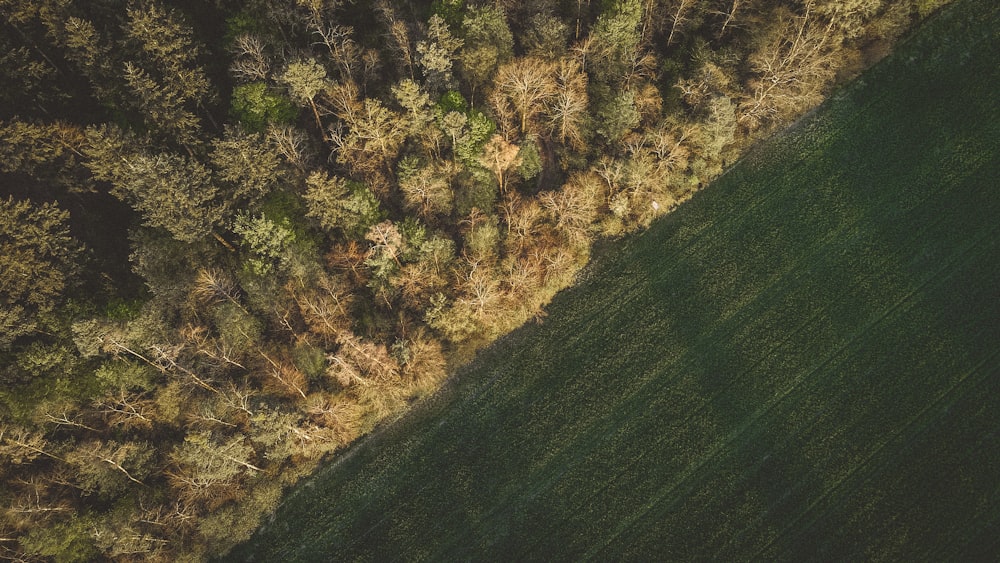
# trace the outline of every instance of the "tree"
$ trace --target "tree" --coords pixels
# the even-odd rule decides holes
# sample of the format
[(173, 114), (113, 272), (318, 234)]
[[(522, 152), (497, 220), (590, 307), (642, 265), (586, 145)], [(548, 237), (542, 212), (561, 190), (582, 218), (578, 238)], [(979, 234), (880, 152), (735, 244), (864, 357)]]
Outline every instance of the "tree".
[(211, 234), (215, 224), (223, 220), (228, 203), (219, 197), (218, 189), (208, 169), (196, 159), (169, 152), (153, 152), (146, 149), (142, 140), (113, 126), (89, 127), (86, 133), (88, 143), (84, 150), (89, 158), (86, 164), (97, 179), (113, 183), (111, 193), (129, 204), (143, 216), (145, 225), (164, 229), (183, 242), (195, 242)]
[(467, 259), (459, 286), (459, 297), (458, 302), (465, 307), (468, 314), (481, 326), (486, 326), (500, 322), (495, 313), (501, 303), (502, 293), (498, 276), (488, 264), (471, 259)]
[(504, 199), (500, 209), (501, 217), (507, 226), (504, 242), (504, 250), (508, 256), (520, 256), (525, 248), (540, 238), (545, 215), (539, 203), (541, 198), (523, 198), (516, 192), (511, 192)]
[(339, 71), (339, 78), (346, 81), (359, 79), (357, 69), (362, 65), (362, 51), (352, 37), (354, 31), (352, 27), (330, 24), (316, 17), (310, 19), (309, 26), (318, 43), (327, 47), (330, 61), (334, 62)]
[(290, 62), (279, 78), (280, 82), (284, 84), (293, 100), (303, 105), (308, 105), (312, 109), (318, 130), (323, 134), (324, 128), (315, 101), (316, 96), (327, 86), (327, 74), (325, 68), (312, 58), (306, 58)]
[[(121, 61), (114, 55), (112, 45), (97, 29), (92, 21), (73, 14), (63, 20), (65, 25), (59, 26), (54, 34), (57, 42), (65, 46), (64, 50), (68, 59), (73, 62), (80, 71), (88, 80), (97, 98), (105, 103), (115, 103), (121, 100), (121, 86), (117, 64)], [(50, 26), (50, 33), (54, 30)]]
[(239, 494), (239, 480), (248, 473), (257, 473), (263, 470), (251, 462), (254, 458), (254, 451), (242, 435), (228, 436), (217, 436), (205, 431), (197, 431), (187, 433), (182, 444), (178, 445), (169, 456), (172, 466), (167, 473), (175, 487), (181, 491), (181, 496), (192, 501), (206, 502), (211, 506), (223, 503)]
[(624, 136), (640, 124), (641, 116), (636, 106), (636, 96), (632, 90), (625, 90), (611, 98), (601, 106), (597, 113), (597, 131), (602, 135), (614, 146), (621, 141)]
[(192, 113), (192, 109), (202, 108), (211, 94), (211, 85), (202, 67), (196, 64), (200, 49), (194, 42), (192, 30), (173, 11), (164, 8), (153, 0), (126, 9), (127, 20), (125, 30), (129, 50), (134, 59), (124, 63), (125, 81), (133, 96), (132, 101), (153, 127), (184, 145), (196, 144), (201, 121)]
[(454, 196), (450, 183), (457, 171), (454, 165), (431, 163), (423, 166), (416, 158), (405, 158), (399, 162), (398, 176), (400, 189), (403, 195), (406, 208), (426, 220), (449, 215), (453, 208)]
[(74, 516), (64, 521), (32, 529), (26, 536), (20, 539), (22, 546), (32, 555), (47, 557), (57, 561), (74, 562), (92, 561), (99, 555), (92, 539), (88, 520), (82, 517)]
[(504, 12), (494, 4), (487, 4), (480, 7), (470, 7), (463, 21), (464, 42), (460, 55), (462, 72), (472, 87), (473, 106), (477, 89), (488, 84), (489, 80), (496, 75), (498, 67), (509, 60), (513, 55), (513, 38)]
[(303, 130), (289, 125), (271, 124), (267, 129), (267, 136), (277, 152), (283, 157), (285, 161), (294, 166), (298, 172), (304, 173), (308, 165), (315, 155), (313, 148), (307, 135)]
[(304, 321), (311, 332), (324, 340), (327, 344), (332, 344), (341, 332), (348, 329), (352, 321), (350, 310), (355, 297), (349, 292), (347, 282), (341, 278), (327, 275), (322, 275), (314, 285), (297, 287), (291, 294)]
[(26, 200), (16, 201), (12, 197), (5, 200), (0, 199), (0, 350), (7, 349), (14, 340), (38, 330), (38, 315), (51, 311), (59, 302), (78, 270), (77, 262), (83, 248), (69, 233), (68, 220), (70, 214), (51, 203), (36, 205)]
[(89, 169), (95, 180), (108, 182), (114, 185), (123, 184), (130, 170), (129, 158), (136, 152), (149, 149), (147, 139), (142, 138), (113, 124), (86, 127), (85, 134), (86, 141), (81, 150), (86, 155), (85, 165)]
[(287, 218), (276, 220), (272, 220), (263, 214), (253, 215), (241, 211), (237, 216), (232, 226), (233, 232), (240, 237), (243, 245), (248, 251), (250, 255), (246, 263), (252, 272), (260, 276), (269, 274), (272, 270), (275, 262), (282, 258), (286, 250), (295, 241), (295, 235)]
[(520, 37), (522, 47), (528, 56), (553, 59), (561, 58), (567, 52), (567, 42), (570, 32), (569, 26), (563, 21), (548, 13), (540, 13), (533, 16), (529, 21), (528, 27)]
[(707, 59), (690, 75), (679, 79), (675, 85), (679, 91), (684, 102), (694, 111), (699, 111), (707, 100), (714, 96), (733, 92), (733, 81), (730, 71)]
[(739, 121), (750, 130), (796, 113), (818, 102), (823, 88), (834, 78), (833, 23), (823, 24), (811, 10), (813, 3), (808, 1), (803, 15), (793, 15), (780, 10), (774, 24), (762, 37), (759, 43), (748, 58), (753, 75), (748, 83), (749, 93), (739, 107)]
[(592, 44), (589, 49), (592, 54), (587, 60), (587, 69), (595, 79), (605, 84), (614, 84), (622, 79), (634, 60), (638, 58), (641, 39), (640, 25), (643, 11), (639, 0), (616, 0), (599, 16), (591, 34)]
[(475, 173), (475, 168), (486, 144), (494, 135), (497, 128), (497, 124), (481, 112), (472, 109), (467, 115), (466, 120), (458, 130), (453, 149), (455, 156), (469, 169)]
[(276, 181), (279, 165), (279, 158), (269, 139), (261, 134), (248, 132), (238, 127), (226, 127), (223, 138), (213, 141), (210, 157), (216, 179), (222, 182), (226, 189), (225, 200), (231, 204), (239, 204), (256, 201), (267, 194)]
[(396, 9), (386, 0), (378, 0), (374, 5), (383, 23), (388, 30), (387, 37), (390, 41), (390, 46), (398, 56), (395, 59), (401, 74), (405, 74), (411, 80), (415, 80), (414, 65), (414, 55), (411, 40), (411, 32), (407, 23), (399, 19)]
[[(281, 463), (293, 455), (305, 450), (304, 445), (315, 438), (300, 426), (301, 415), (296, 413), (284, 412), (280, 410), (263, 409), (250, 417), (250, 435), (254, 443), (264, 449), (266, 458), (272, 463)], [(320, 455), (322, 452), (312, 452)]]
[(722, 0), (722, 9), (712, 12), (721, 18), (722, 22), (716, 35), (718, 38), (722, 38), (728, 30), (736, 26), (741, 14), (745, 12), (748, 6), (754, 2), (754, 0)]
[[(9, 534), (13, 532), (10, 528), (24, 531), (52, 526), (54, 520), (64, 519), (73, 515), (75, 511), (66, 487), (63, 483), (56, 483), (57, 480), (68, 482), (64, 474), (55, 476), (62, 468), (48, 472), (33, 472), (26, 467), (19, 478), (9, 480), (5, 491), (4, 508), (0, 513), (0, 529), (8, 528), (4, 533)], [(1, 550), (0, 554), (8, 555)], [(12, 537), (8, 535), (2, 537)]]
[(58, 186), (68, 192), (85, 192), (93, 189), (80, 161), (84, 156), (81, 150), (86, 143), (84, 131), (78, 127), (69, 123), (61, 122), (38, 124), (15, 120), (6, 123), (0, 122), (0, 172), (27, 174), (43, 183)]
[(182, 242), (193, 242), (210, 235), (215, 224), (223, 219), (223, 207), (218, 200), (218, 190), (208, 169), (198, 161), (178, 154), (168, 153), (151, 154), (139, 153), (128, 158), (122, 177), (116, 179), (113, 192), (119, 198), (127, 201), (142, 214), (146, 225), (165, 229)]
[(142, 278), (152, 295), (166, 303), (175, 303), (185, 299), (197, 270), (217, 251), (215, 241), (206, 240), (190, 243), (183, 242), (175, 238), (168, 232), (156, 229), (141, 228), (132, 230), (129, 237), (132, 250), (130, 260), (134, 272)]
[(392, 292), (391, 278), (395, 275), (402, 266), (400, 257), (403, 251), (404, 241), (402, 234), (397, 226), (387, 219), (371, 227), (365, 237), (371, 244), (366, 256), (365, 265), (369, 267), (372, 273), (372, 279), (369, 286), (375, 289), (377, 295), (391, 307), (389, 297)]
[(568, 58), (560, 60), (556, 71), (555, 94), (547, 103), (545, 111), (549, 134), (560, 142), (577, 150), (583, 149), (585, 145), (585, 133), (588, 115), (587, 76), (577, 61)]
[(154, 453), (153, 447), (149, 443), (105, 441), (94, 440), (80, 444), (65, 456), (67, 460), (74, 468), (79, 486), (86, 493), (98, 493), (106, 498), (114, 498), (122, 494), (133, 484), (144, 485), (142, 480), (150, 474)]
[(404, 265), (392, 282), (398, 288), (404, 305), (414, 311), (422, 314), (431, 303), (433, 296), (449, 289), (449, 276), (455, 255), (455, 244), (451, 239), (438, 235), (434, 235), (420, 244), (415, 261)]
[(338, 150), (338, 161), (360, 174), (367, 172), (384, 172), (395, 159), (405, 138), (405, 129), (402, 125), (403, 120), (399, 114), (386, 107), (377, 99), (368, 98), (359, 106), (349, 105), (350, 111), (337, 114), (347, 126), (347, 131), (341, 128), (332, 133), (331, 140)]
[(428, 386), (431, 390), (435, 384), (443, 380), (446, 374), (446, 364), (440, 341), (431, 337), (425, 329), (420, 329), (407, 341), (408, 357), (402, 367), (404, 375), (411, 379), (413, 383), (422, 386)]
[(496, 260), (499, 251), (500, 235), (497, 216), (486, 214), (474, 208), (469, 214), (463, 225), (463, 238), (464, 245), (463, 252), (471, 265), (481, 263), (487, 264)]
[(361, 239), (370, 227), (382, 220), (383, 215), (377, 197), (363, 185), (318, 171), (311, 174), (306, 181), (308, 187), (305, 197), (308, 208), (307, 216), (315, 218), (319, 221), (321, 227), (329, 231), (340, 230), (347, 238)]
[(231, 105), (231, 112), (247, 130), (258, 132), (264, 130), (269, 124), (282, 125), (290, 123), (297, 117), (298, 111), (287, 97), (270, 90), (264, 82), (254, 82), (237, 86), (233, 90)]
[(261, 371), (269, 376), (265, 380), (265, 389), (271, 394), (278, 394), (290, 397), (298, 396), (305, 400), (307, 394), (309, 383), (304, 374), (292, 362), (285, 358), (283, 353), (272, 353), (266, 352), (262, 349), (258, 349), (259, 356), (266, 361)]
[[(663, 120), (656, 127), (648, 129), (644, 137), (644, 143), (647, 149), (655, 159), (657, 166), (670, 173), (683, 171), (687, 168), (691, 154), (691, 139), (697, 131), (697, 127), (690, 125), (681, 125), (668, 120)], [(735, 125), (734, 109), (730, 102), (729, 113), (729, 123)], [(735, 127), (729, 134), (735, 134)], [(723, 143), (731, 141), (731, 137)]]
[(701, 137), (702, 157), (711, 160), (717, 160), (722, 154), (724, 148), (735, 140), (737, 127), (737, 108), (726, 95), (713, 97), (706, 105), (706, 118), (702, 125)]
[(844, 36), (850, 39), (855, 39), (864, 34), (868, 20), (877, 13), (883, 4), (883, 0), (821, 0), (815, 2), (815, 8), (818, 14), (830, 21)]
[(539, 197), (540, 204), (548, 214), (555, 227), (564, 231), (571, 237), (583, 236), (585, 238), (588, 230), (597, 218), (601, 202), (599, 180), (593, 174), (583, 173), (577, 173), (572, 176), (566, 184), (559, 190), (543, 192)]
[(193, 347), (208, 371), (228, 373), (244, 373), (250, 370), (247, 358), (258, 350), (263, 340), (263, 322), (248, 311), (235, 297), (230, 297), (224, 302), (217, 303), (207, 312), (210, 316), (215, 330), (213, 334), (205, 327), (193, 324), (181, 331), (187, 343)]
[(105, 419), (107, 424), (111, 427), (119, 426), (126, 429), (148, 429), (153, 426), (155, 413), (155, 403), (147, 397), (146, 392), (129, 392), (124, 386), (120, 386), (116, 391), (106, 394), (94, 402), (94, 406)]
[(696, 9), (700, 0), (672, 0), (668, 13), (668, 18), (670, 22), (670, 27), (667, 39), (667, 46), (672, 45), (680, 35), (684, 33), (686, 27), (689, 22), (689, 14)]
[(192, 29), (184, 23), (173, 10), (166, 9), (154, 1), (131, 7), (126, 10), (128, 21), (125, 27), (127, 37), (132, 46), (147, 60), (154, 63), (163, 73), (163, 78), (171, 81), (182, 99), (197, 100), (209, 92), (209, 85), (202, 69), (195, 64), (201, 49), (194, 42)]
[(345, 387), (354, 386), (369, 386), (373, 384), (383, 384), (398, 380), (400, 372), (399, 364), (388, 352), (387, 348), (383, 345), (370, 342), (359, 337), (347, 329), (340, 333), (337, 340), (339, 347), (335, 353), (329, 356), (330, 364), (326, 374)]
[(493, 136), (484, 148), (480, 161), (483, 166), (492, 173), (498, 184), (501, 194), (505, 193), (510, 171), (514, 169), (521, 164), (520, 147), (505, 140), (500, 134)]
[(175, 140), (186, 147), (197, 143), (197, 132), (201, 126), (199, 118), (179, 101), (177, 95), (170, 86), (165, 86), (150, 75), (147, 71), (131, 62), (125, 62), (123, 70), (125, 81), (133, 96), (132, 103), (140, 112), (150, 126), (170, 140)]
[(426, 87), (434, 96), (447, 90), (454, 89), (455, 81), (452, 73), (453, 65), (458, 49), (462, 47), (463, 41), (453, 36), (446, 22), (439, 15), (435, 14), (429, 19), (426, 39), (417, 42), (416, 48), (418, 55), (417, 61), (423, 73)]
[(271, 69), (270, 57), (265, 52), (265, 44), (260, 38), (252, 34), (242, 34), (236, 38), (230, 49), (233, 54), (233, 61), (230, 66), (230, 72), (238, 81), (243, 82), (263, 81), (269, 76)]
[(531, 58), (524, 58), (502, 65), (499, 70), (494, 83), (495, 90), (490, 99), (492, 106), (498, 114), (513, 113), (517, 118), (518, 131), (522, 134), (535, 131), (535, 118), (542, 113), (546, 106), (558, 92), (555, 77), (556, 65), (543, 59)]
[(468, 123), (468, 118), (465, 112), (457, 111), (449, 111), (439, 118), (440, 128), (451, 140), (451, 144), (453, 152), (458, 145), (458, 140), (462, 135)]
[(9, 464), (18, 465), (30, 463), (42, 456), (53, 459), (62, 460), (59, 456), (54, 453), (54, 449), (43, 431), (38, 431), (20, 426), (0, 424), (0, 461), (5, 465)]
[(406, 131), (409, 136), (421, 136), (429, 125), (433, 123), (434, 116), (431, 110), (433, 105), (429, 95), (414, 81), (410, 79), (405, 79), (392, 86), (391, 90), (396, 100), (405, 111)]
[(44, 111), (51, 101), (54, 95), (62, 94), (56, 89), (45, 85), (59, 82), (56, 67), (37, 51), (15, 40), (9, 32), (0, 37), (0, 50), (3, 54), (0, 58), (0, 78), (6, 86), (0, 93), (0, 105), (3, 109), (3, 115), (8, 116), (25, 111)]

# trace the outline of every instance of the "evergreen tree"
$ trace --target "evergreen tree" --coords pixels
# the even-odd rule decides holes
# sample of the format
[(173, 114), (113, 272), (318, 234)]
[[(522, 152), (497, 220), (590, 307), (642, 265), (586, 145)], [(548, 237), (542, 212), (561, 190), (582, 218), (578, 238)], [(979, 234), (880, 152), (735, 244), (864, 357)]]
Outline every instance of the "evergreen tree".
[(270, 140), (262, 134), (248, 132), (238, 127), (227, 127), (223, 138), (213, 141), (210, 157), (215, 178), (225, 189), (224, 200), (230, 205), (239, 205), (254, 202), (265, 196), (277, 182), (280, 162), (278, 155)]
[(473, 106), (475, 99), (475, 92), (481, 90), (495, 75), (499, 66), (508, 61), (513, 55), (513, 37), (503, 11), (494, 5), (488, 4), (480, 7), (471, 7), (467, 12), (463, 21), (464, 42), (460, 54), (462, 72), (472, 88)]
[(318, 220), (321, 227), (327, 230), (338, 230), (349, 238), (360, 239), (370, 228), (381, 220), (383, 215), (378, 200), (372, 192), (362, 185), (320, 172), (314, 172), (306, 180), (308, 189), (305, 195), (309, 210), (307, 215)]
[(194, 242), (210, 235), (214, 226), (224, 220), (223, 207), (218, 200), (218, 190), (208, 169), (196, 160), (173, 153), (138, 153), (129, 158), (124, 174), (115, 187), (115, 194), (129, 202), (141, 213), (146, 225), (164, 229), (182, 242)]
[(197, 144), (201, 126), (200, 119), (195, 115), (194, 110), (202, 109), (211, 96), (211, 85), (204, 70), (197, 62), (199, 51), (191, 30), (174, 11), (165, 8), (156, 2), (148, 2), (126, 9), (127, 19), (124, 29), (131, 58), (124, 63), (123, 74), (131, 96), (132, 103), (150, 125), (168, 139), (189, 146)]
[(439, 15), (435, 14), (429, 19), (426, 39), (417, 42), (418, 63), (423, 73), (426, 88), (433, 95), (438, 95), (448, 90), (454, 89), (456, 84), (453, 72), (453, 67), (457, 53), (464, 43), (462, 39), (455, 38), (449, 29), (447, 23)]
[(16, 201), (12, 198), (0, 199), (0, 350), (6, 349), (18, 338), (30, 334), (39, 329), (39, 315), (51, 312), (60, 301), (76, 274), (82, 247), (69, 233), (68, 221), (69, 213), (52, 203), (37, 205), (25, 200)]

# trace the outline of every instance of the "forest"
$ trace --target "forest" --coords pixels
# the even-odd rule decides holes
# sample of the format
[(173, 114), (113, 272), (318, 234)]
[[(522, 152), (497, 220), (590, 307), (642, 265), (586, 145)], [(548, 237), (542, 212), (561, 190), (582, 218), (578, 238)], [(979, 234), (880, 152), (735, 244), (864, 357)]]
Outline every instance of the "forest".
[(202, 560), (223, 554), (250, 534), (281, 499), (282, 491), (337, 451), (437, 389), (448, 374), (486, 344), (528, 321), (544, 322), (544, 305), (586, 265), (593, 242), (644, 228), (722, 173), (752, 143), (813, 108), (835, 87), (888, 53), (896, 39), (947, 0), (507, 0), (478, 4), (461, 0), (345, 2), (330, 0), (0, 0), (0, 451), (0, 557), (19, 561)]

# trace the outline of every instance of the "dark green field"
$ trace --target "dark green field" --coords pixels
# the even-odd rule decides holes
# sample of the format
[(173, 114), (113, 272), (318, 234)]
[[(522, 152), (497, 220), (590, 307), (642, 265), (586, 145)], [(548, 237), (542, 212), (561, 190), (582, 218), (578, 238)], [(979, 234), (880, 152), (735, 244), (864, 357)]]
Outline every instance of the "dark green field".
[(432, 401), (353, 449), (286, 500), (277, 517), (234, 557), (262, 561), (319, 560), (609, 560), (996, 560), (1000, 555), (1000, 4), (992, 0), (962, 2), (931, 20), (896, 53), (790, 131), (759, 148), (719, 181), (642, 235), (605, 246), (578, 286), (557, 296), (544, 323), (526, 326), (484, 352)]

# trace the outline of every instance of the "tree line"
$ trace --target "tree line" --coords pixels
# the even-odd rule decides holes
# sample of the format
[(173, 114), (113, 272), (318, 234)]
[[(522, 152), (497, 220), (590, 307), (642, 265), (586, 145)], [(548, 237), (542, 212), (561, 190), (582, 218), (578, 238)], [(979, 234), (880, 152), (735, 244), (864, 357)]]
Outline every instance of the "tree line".
[(310, 472), (319, 461), (436, 389), (449, 371), (485, 344), (534, 317), (588, 260), (593, 241), (642, 229), (712, 180), (752, 142), (816, 105), (833, 85), (880, 57), (900, 35), (946, 0), (534, 0), (466, 1), (214, 0), (0, 0), (0, 174), (0, 556), (21, 561), (157, 560), (202, 559), (223, 553), (250, 533), (279, 500), (282, 489)]

